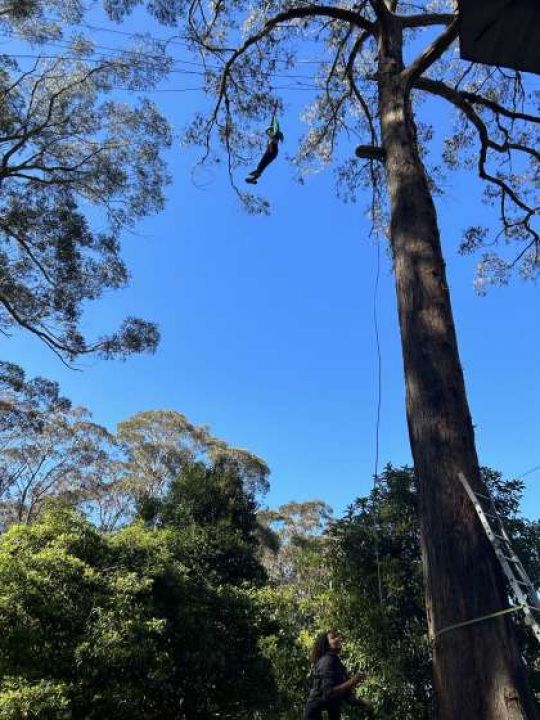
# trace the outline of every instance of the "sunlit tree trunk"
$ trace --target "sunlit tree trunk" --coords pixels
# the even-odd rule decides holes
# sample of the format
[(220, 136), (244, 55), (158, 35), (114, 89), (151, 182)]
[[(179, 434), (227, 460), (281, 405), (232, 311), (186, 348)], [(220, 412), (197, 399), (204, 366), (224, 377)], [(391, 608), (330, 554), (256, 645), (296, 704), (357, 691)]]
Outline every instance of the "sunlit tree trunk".
[(393, 255), (406, 384), (407, 415), (410, 440), (419, 487), (422, 546), (426, 583), (426, 604), (430, 634), (434, 639), (434, 681), (437, 720), (510, 720), (537, 717), (509, 616), (492, 619), (437, 635), (448, 626), (499, 611), (507, 605), (503, 579), (494, 554), (473, 509), (457, 478), (461, 470), (475, 488), (480, 488), (479, 465), (475, 447), (474, 434), (459, 357), (435, 208), (419, 153), (414, 119), (403, 74), (401, 28), (389, 28), (379, 46), (379, 96), (381, 127), (391, 208), (390, 240)]

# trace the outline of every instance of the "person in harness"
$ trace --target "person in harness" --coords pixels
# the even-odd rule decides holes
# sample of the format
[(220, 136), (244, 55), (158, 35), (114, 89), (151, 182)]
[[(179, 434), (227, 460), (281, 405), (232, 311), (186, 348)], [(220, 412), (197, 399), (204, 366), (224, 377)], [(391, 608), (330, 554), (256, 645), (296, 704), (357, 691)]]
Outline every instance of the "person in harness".
[(329, 720), (340, 720), (342, 704), (346, 703), (362, 707), (369, 713), (371, 709), (367, 703), (354, 695), (353, 691), (365, 678), (364, 674), (360, 673), (350, 676), (347, 672), (339, 657), (342, 646), (341, 638), (335, 631), (331, 630), (319, 634), (314, 643), (312, 650), (312, 685), (305, 709), (304, 720), (322, 720), (322, 714), (325, 710)]
[(263, 156), (257, 166), (255, 170), (250, 173), (246, 178), (246, 183), (256, 185), (259, 179), (264, 170), (275, 160), (278, 155), (279, 149), (279, 142), (284, 141), (284, 136), (280, 129), (279, 123), (274, 112), (270, 126), (267, 128), (266, 133), (268, 137), (267, 146)]

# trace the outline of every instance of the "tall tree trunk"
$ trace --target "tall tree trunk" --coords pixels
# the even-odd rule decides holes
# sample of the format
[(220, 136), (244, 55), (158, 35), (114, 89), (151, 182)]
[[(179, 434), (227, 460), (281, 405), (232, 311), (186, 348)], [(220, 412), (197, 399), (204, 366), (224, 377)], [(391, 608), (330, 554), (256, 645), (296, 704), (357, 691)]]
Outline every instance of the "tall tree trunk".
[(388, 28), (379, 48), (379, 97), (382, 137), (386, 156), (387, 181), (391, 205), (391, 237), (406, 383), (407, 418), (412, 452), (419, 485), (422, 547), (426, 585), (426, 604), (430, 634), (434, 637), (433, 662), (436, 716), (439, 720), (529, 720), (537, 717), (509, 615), (448, 631), (437, 638), (437, 633), (453, 624), (484, 616), (507, 607), (504, 580), (497, 561), (474, 510), (457, 477), (461, 470), (475, 489), (482, 488), (473, 429), (460, 362), (435, 209), (419, 153), (413, 115), (402, 75), (401, 28)]

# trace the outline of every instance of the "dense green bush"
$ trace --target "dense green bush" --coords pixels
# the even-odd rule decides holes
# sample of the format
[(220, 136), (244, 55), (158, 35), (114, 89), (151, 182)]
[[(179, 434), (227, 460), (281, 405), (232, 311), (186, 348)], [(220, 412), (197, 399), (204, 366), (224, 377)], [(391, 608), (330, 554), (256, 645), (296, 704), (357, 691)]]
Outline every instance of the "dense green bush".
[[(256, 607), (251, 592), (252, 585), (261, 583), (265, 573), (255, 558), (251, 529), (255, 524), (253, 511), (233, 473), (197, 468), (174, 482), (153, 525), (141, 520), (115, 534), (103, 535), (78, 513), (66, 508), (50, 509), (39, 522), (29, 526), (15, 526), (0, 538), (0, 671), (4, 679), (0, 696), (0, 706), (5, 718), (107, 718), (139, 720), (190, 718), (247, 718), (268, 704), (273, 694), (272, 670), (258, 648), (260, 623), (256, 621)], [(222, 521), (195, 513), (181, 484), (193, 484), (195, 476), (206, 489), (205, 498), (215, 492)], [(185, 508), (177, 505), (185, 497)]]

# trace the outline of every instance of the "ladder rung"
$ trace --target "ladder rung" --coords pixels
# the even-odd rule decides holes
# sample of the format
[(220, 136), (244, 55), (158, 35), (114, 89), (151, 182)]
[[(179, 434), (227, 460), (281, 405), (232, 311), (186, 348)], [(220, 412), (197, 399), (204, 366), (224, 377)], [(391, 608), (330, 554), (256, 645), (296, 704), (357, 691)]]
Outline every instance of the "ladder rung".
[[(473, 491), (462, 472), (457, 474), (471, 500), (487, 536), (493, 547), (503, 571), (512, 587), (512, 593), (519, 602), (525, 614), (525, 620), (531, 627), (538, 641), (540, 642), (540, 619), (532, 613), (540, 613), (540, 598), (537, 594), (535, 586), (530, 580), (518, 556), (515, 554), (501, 518), (492, 497), (488, 494)], [(479, 497), (487, 500), (488, 507), (483, 507)]]

